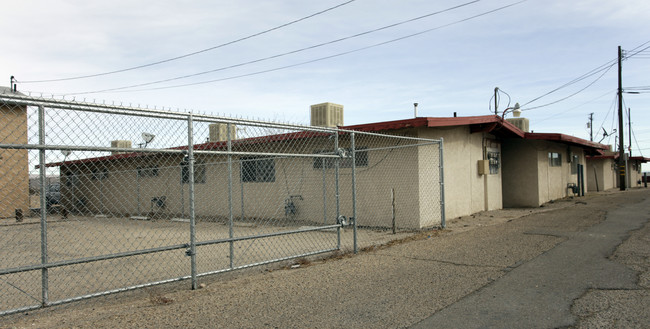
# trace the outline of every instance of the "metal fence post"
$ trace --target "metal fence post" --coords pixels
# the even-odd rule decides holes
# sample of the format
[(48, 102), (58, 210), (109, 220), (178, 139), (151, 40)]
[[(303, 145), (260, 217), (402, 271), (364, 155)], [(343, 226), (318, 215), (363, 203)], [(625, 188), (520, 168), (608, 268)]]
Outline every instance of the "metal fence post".
[[(228, 161), (228, 195), (229, 217), (229, 237), (232, 239), (234, 235), (233, 228), (233, 212), (232, 195), (233, 189), (232, 166), (232, 152), (231, 125), (229, 122), (227, 125), (227, 139)], [(229, 245), (230, 254), (229, 261), (230, 269), (234, 268), (234, 242), (230, 240)]]
[(578, 196), (581, 196), (582, 194), (582, 182), (581, 184), (582, 179), (580, 169), (580, 164), (576, 164), (576, 168), (577, 182), (576, 184), (578, 189)]
[(581, 192), (581, 196), (585, 196), (585, 188), (584, 169), (584, 165), (580, 164), (578, 164), (579, 168), (580, 181), (581, 185), (580, 188)]
[(352, 166), (351, 164), (352, 169), (351, 173), (352, 187), (352, 217), (354, 218), (353, 223), (353, 249), (355, 254), (358, 253), (357, 228), (357, 221), (358, 223), (356, 204), (356, 173), (355, 138), (355, 134), (351, 132), (350, 136), (351, 150), (351, 158)]
[(440, 174), (439, 172), (440, 180), (440, 197), (441, 219), (441, 227), (444, 228), (446, 227), (445, 209), (444, 178), (444, 156), (443, 158), (444, 149), (443, 145), (444, 141), (441, 136), (439, 144), (439, 164)]
[[(340, 206), (339, 183), (339, 165), (340, 157), (336, 157), (334, 165), (335, 165), (335, 187), (336, 219), (337, 223), (340, 215)], [(339, 128), (337, 127), (336, 129), (334, 143), (334, 154), (339, 154)], [(341, 249), (341, 230), (340, 225), (337, 229), (337, 249)]]
[(244, 222), (245, 215), (245, 211), (244, 192), (243, 175), (241, 174), (243, 171), (243, 163), (244, 161), (240, 159), (239, 161), (240, 173), (239, 177), (240, 189), (241, 212), (240, 220)]
[[(39, 161), (40, 195), (40, 219), (41, 241), (41, 264), (44, 265), (48, 263), (47, 230), (47, 212), (46, 187), (45, 149), (39, 149)], [(39, 143), (40, 146), (44, 146), (46, 142), (45, 139), (45, 126), (44, 109), (43, 105), (38, 107)], [(42, 305), (44, 306), (48, 305), (48, 289), (49, 277), (47, 268), (43, 268), (41, 271), (42, 281)]]
[(323, 224), (326, 225), (327, 223), (327, 197), (326, 192), (327, 194), (326, 183), (326, 176), (325, 159), (321, 159), (322, 173), (323, 193), (323, 210), (324, 220)]
[(197, 288), (197, 278), (196, 255), (196, 249), (195, 204), (194, 176), (195, 174), (194, 169), (195, 160), (193, 156), (193, 116), (190, 111), (188, 118), (188, 157), (189, 165), (188, 163), (189, 189), (189, 201), (190, 223), (190, 246), (191, 268), (191, 286), (193, 290)]

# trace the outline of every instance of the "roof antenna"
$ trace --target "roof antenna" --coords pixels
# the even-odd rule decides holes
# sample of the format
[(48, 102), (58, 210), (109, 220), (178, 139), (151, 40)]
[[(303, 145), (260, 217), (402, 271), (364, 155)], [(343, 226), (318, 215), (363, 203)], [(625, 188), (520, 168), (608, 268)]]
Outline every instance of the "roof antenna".
[(417, 118), (418, 116), (417, 110), (418, 104), (416, 101), (414, 104), (414, 117)]

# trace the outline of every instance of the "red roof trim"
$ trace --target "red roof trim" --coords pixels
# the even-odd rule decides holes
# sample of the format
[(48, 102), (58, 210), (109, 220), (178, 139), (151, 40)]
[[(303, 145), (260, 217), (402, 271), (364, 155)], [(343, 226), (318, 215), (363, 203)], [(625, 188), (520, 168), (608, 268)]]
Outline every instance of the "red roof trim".
[(615, 159), (619, 157), (616, 155), (594, 155), (592, 156), (587, 156), (587, 158), (592, 159)]
[(394, 130), (407, 128), (426, 127), (432, 128), (437, 127), (443, 127), (462, 126), (466, 125), (471, 126), (490, 124), (497, 124), (490, 132), (499, 132), (511, 135), (515, 135), (521, 138), (525, 137), (523, 132), (514, 125), (498, 116), (490, 115), (487, 116), (455, 117), (419, 117), (411, 119), (382, 122), (347, 126), (340, 127), (344, 129), (369, 132), (376, 132), (388, 130)]
[(542, 140), (559, 142), (563, 143), (576, 145), (599, 150), (609, 149), (609, 146), (602, 144), (563, 134), (557, 133), (525, 133), (524, 139), (538, 140)]
[[(614, 153), (616, 154), (603, 155), (593, 156), (589, 156), (589, 158), (594, 159), (618, 159), (619, 157), (619, 153)], [(629, 157), (629, 160), (634, 161), (639, 161), (643, 163), (645, 163), (650, 162), (650, 158), (648, 158), (641, 156), (632, 156), (634, 157)]]
[[(255, 137), (235, 140), (232, 143), (233, 146), (248, 145), (271, 142), (301, 139), (316, 137), (320, 137), (329, 135), (329, 133), (309, 131), (299, 131), (290, 133)], [(145, 156), (155, 154), (149, 152), (145, 153), (135, 151), (131, 153), (124, 153), (113, 155), (91, 158), (46, 164), (46, 167), (57, 167), (66, 164), (73, 164), (97, 162), (101, 161), (131, 158)], [(204, 150), (227, 149), (227, 141), (220, 141), (218, 142), (210, 142), (194, 145), (193, 150)], [(186, 146), (180, 146), (169, 148), (171, 150), (185, 150), (189, 148)]]
[(635, 156), (628, 158), (631, 160), (638, 161), (642, 161), (640, 162), (645, 163), (650, 162), (650, 158), (648, 158), (641, 156)]
[[(105, 156), (92, 158), (88, 158), (76, 160), (71, 160), (62, 162), (50, 163), (46, 164), (45, 167), (56, 167), (61, 166), (66, 164), (68, 165), (72, 164), (87, 163), (97, 162), (107, 160), (112, 160), (130, 158), (146, 156), (154, 153), (131, 152), (133, 153), (122, 153), (114, 155)], [(38, 170), (39, 165), (35, 166)]]

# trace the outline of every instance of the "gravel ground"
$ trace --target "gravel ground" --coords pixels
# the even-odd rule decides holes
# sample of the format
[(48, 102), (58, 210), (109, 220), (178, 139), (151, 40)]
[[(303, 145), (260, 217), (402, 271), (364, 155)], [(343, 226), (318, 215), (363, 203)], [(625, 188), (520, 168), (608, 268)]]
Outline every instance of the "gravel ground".
[[(151, 328), (266, 328), (304, 327), (317, 328), (401, 328), (416, 323), (503, 276), (512, 269), (548, 251), (567, 238), (530, 232), (560, 229), (565, 232), (579, 232), (602, 221), (606, 211), (620, 204), (638, 202), (650, 196), (649, 190), (633, 190), (625, 192), (612, 191), (575, 199), (568, 199), (548, 204), (541, 208), (492, 211), (450, 220), (446, 230), (425, 232), (402, 242), (382, 247), (367, 248), (358, 255), (341, 255), (324, 260), (302, 261), (292, 266), (255, 268), (240, 272), (201, 278), (202, 289), (190, 291), (186, 282), (157, 287), (9, 316), (0, 319), (0, 326), (11, 328), (105, 328), (128, 327)], [(599, 324), (626, 324), (627, 312), (620, 311), (618, 301), (628, 302), (630, 312), (642, 308), (648, 309), (648, 225), (645, 229), (634, 233), (632, 238), (618, 248), (613, 258), (643, 273), (640, 278), (642, 288), (631, 291), (590, 291), (576, 301), (572, 310), (580, 318), (579, 327), (593, 327)], [(639, 323), (633, 317), (630, 324)]]
[[(192, 274), (190, 260), (183, 245), (189, 242), (189, 223), (169, 220), (133, 220), (128, 218), (112, 217), (102, 218), (73, 216), (63, 220), (58, 214), (48, 214), (47, 230), (48, 260), (52, 262), (81, 259), (180, 244), (180, 248), (167, 251), (58, 267), (48, 270), (48, 297), (51, 302), (133, 286), (183, 277)], [(337, 240), (336, 230), (325, 230), (236, 242), (233, 245), (233, 265), (236, 267), (336, 248)], [(40, 218), (28, 217), (22, 222), (6, 221), (0, 223), (0, 269), (13, 268), (40, 263), (41, 249)], [(11, 310), (40, 305), (41, 283), (40, 271), (29, 271), (0, 276), (0, 311)], [(230, 256), (229, 243), (197, 247), (197, 273), (203, 273), (227, 270), (230, 266)], [(234, 236), (252, 236), (308, 228), (300, 226), (265, 225), (261, 223), (237, 223), (233, 229)], [(360, 229), (358, 236), (359, 247), (380, 245), (412, 235), (408, 232), (399, 232), (394, 235), (387, 231)], [(197, 242), (216, 239), (223, 239), (229, 237), (229, 226), (221, 222), (199, 221), (196, 226)], [(342, 229), (341, 246), (342, 250), (353, 250), (353, 233), (351, 228)]]

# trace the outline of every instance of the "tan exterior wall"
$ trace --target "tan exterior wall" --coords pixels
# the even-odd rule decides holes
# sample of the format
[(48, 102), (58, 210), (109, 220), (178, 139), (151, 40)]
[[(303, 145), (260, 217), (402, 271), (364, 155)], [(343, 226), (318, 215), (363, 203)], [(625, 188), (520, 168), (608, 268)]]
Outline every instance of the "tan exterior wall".
[[(147, 216), (151, 210), (160, 211), (150, 201), (155, 197), (165, 196), (164, 216), (189, 218), (189, 184), (181, 185), (180, 156), (160, 156), (149, 164), (158, 164), (158, 175), (154, 177), (138, 177), (136, 168), (143, 165), (143, 159), (129, 159), (79, 166), (74, 171), (83, 172), (74, 188), (67, 184), (66, 168), (62, 174), (64, 202), (68, 208), (76, 203), (83, 205), (76, 207), (95, 214), (136, 215)], [(240, 182), (241, 164), (235, 156), (232, 163), (232, 200), (233, 216), (237, 219), (242, 218), (242, 193), (244, 202), (243, 213), (244, 220), (285, 220), (285, 201), (291, 196), (297, 212), (289, 219), (312, 224), (334, 224), (336, 220), (336, 201), (334, 177), (334, 168), (314, 168), (314, 158), (278, 158), (274, 160), (275, 178), (272, 182)], [(356, 175), (357, 191), (357, 222), (359, 226), (388, 227), (392, 226), (392, 207), (391, 190), (394, 190), (397, 228), (419, 228), (440, 224), (440, 212), (421, 212), (419, 192), (419, 147), (368, 151), (368, 165), (357, 167)], [(229, 218), (228, 195), (228, 169), (227, 156), (196, 156), (197, 162), (206, 164), (206, 183), (195, 183), (196, 216), (222, 220)], [(340, 214), (349, 217), (353, 216), (351, 168), (340, 168)], [(362, 136), (356, 139), (356, 148), (396, 146), (395, 140), (375, 141)], [(323, 149), (316, 140), (312, 143), (302, 141), (299, 147), (310, 152)], [(102, 180), (93, 179), (92, 171), (103, 168), (104, 164), (108, 166), (108, 177)], [(340, 147), (349, 147), (349, 143), (342, 141)], [(420, 158), (425, 161), (429, 153)], [(84, 199), (81, 203), (71, 200)]]
[(503, 175), (502, 182), (504, 187), (503, 194), (503, 204), (505, 208), (520, 207), (533, 207), (538, 205), (539, 199), (539, 173), (537, 169), (538, 163), (538, 157), (537, 150), (529, 146), (530, 141), (519, 139), (509, 139), (503, 142)]
[(437, 139), (444, 138), (444, 175), (445, 197), (445, 210), (447, 218), (453, 218), (467, 215), (486, 210), (502, 209), (501, 167), (498, 174), (488, 175), (478, 175), (478, 160), (484, 160), (484, 139), (494, 140), (492, 135), (481, 133), (471, 133), (468, 126), (446, 128), (422, 128), (419, 132), (419, 137)]
[[(26, 216), (28, 214), (29, 206), (29, 187), (28, 164), (28, 155), (27, 150), (0, 149), (0, 218), (4, 218), (15, 217), (15, 209), (21, 209)], [(0, 108), (0, 143), (9, 144), (27, 144), (27, 119), (25, 107), (2, 105)]]
[(643, 186), (642, 180), (643, 174), (641, 170), (641, 162), (636, 160), (632, 161), (630, 161), (629, 168), (630, 181), (629, 186), (632, 187), (638, 187)]
[[(509, 207), (537, 207), (549, 201), (565, 197), (571, 194), (567, 188), (569, 183), (577, 184), (577, 174), (571, 174), (571, 168), (570, 155), (577, 155), (579, 164), (586, 164), (583, 150), (578, 147), (572, 147), (559, 143), (535, 140), (508, 140), (505, 147), (507, 171), (504, 172), (504, 183), (510, 191), (504, 192), (504, 203)], [(548, 157), (550, 152), (559, 153), (561, 157), (560, 166), (550, 166)]]
[[(430, 150), (431, 146), (422, 148), (413, 147), (375, 151), (369, 153), (369, 165), (365, 167), (358, 167), (356, 172), (357, 182), (357, 210), (359, 219), (358, 224), (363, 225), (387, 227), (392, 227), (392, 205), (391, 190), (394, 190), (396, 217), (396, 224), (398, 228), (420, 228), (440, 224), (440, 212), (426, 212), (427, 205), (421, 201), (423, 193), (431, 187), (429, 179), (420, 181), (419, 163), (427, 158), (427, 154), (419, 154), (424, 150)], [(346, 191), (351, 191), (350, 169), (343, 169), (341, 173), (341, 183), (350, 187)], [(371, 147), (398, 146), (396, 142), (369, 145), (361, 139), (356, 143), (360, 148), (367, 144)], [(352, 209), (352, 205), (343, 202), (346, 209)], [(352, 198), (344, 197), (345, 201)], [(364, 216), (371, 216), (365, 219)]]
[(441, 195), (440, 186), (440, 161), (439, 157), (440, 153), (438, 144), (434, 144), (418, 148), (418, 167), (417, 171), (419, 176), (417, 180), (418, 184), (419, 215), (421, 227), (429, 227), (441, 225), (441, 208), (440, 199)]
[[(620, 184), (617, 169), (617, 159), (590, 159), (590, 166), (595, 163), (598, 176), (599, 187), (602, 189), (603, 184), (601, 181), (601, 174), (603, 177), (605, 189), (618, 188)], [(641, 162), (637, 160), (628, 160), (626, 182), (627, 186), (631, 188), (643, 186), (642, 179), (644, 173), (640, 170), (641, 166)], [(589, 180), (590, 186), (589, 191), (596, 191), (594, 182), (595, 178), (593, 175), (593, 169), (591, 170)]]
[[(578, 184), (577, 174), (571, 174), (571, 164), (567, 158), (569, 148), (572, 153), (578, 155), (580, 164), (585, 164), (584, 155), (582, 149), (551, 142), (540, 142), (541, 150), (538, 150), (538, 159), (539, 195), (538, 206), (552, 200), (558, 199), (571, 195), (566, 186), (570, 183)], [(556, 152), (562, 155), (561, 166), (557, 167), (553, 167), (549, 165), (548, 152)]]
[[(592, 192), (609, 190), (616, 187), (617, 183), (616, 180), (614, 159), (587, 159), (587, 164), (585, 170), (587, 173), (587, 191)], [(595, 185), (597, 181), (598, 185)]]

